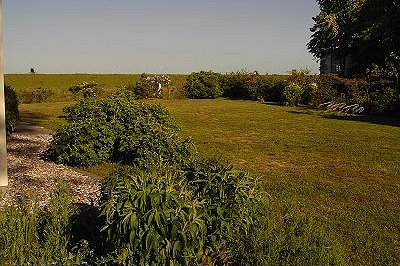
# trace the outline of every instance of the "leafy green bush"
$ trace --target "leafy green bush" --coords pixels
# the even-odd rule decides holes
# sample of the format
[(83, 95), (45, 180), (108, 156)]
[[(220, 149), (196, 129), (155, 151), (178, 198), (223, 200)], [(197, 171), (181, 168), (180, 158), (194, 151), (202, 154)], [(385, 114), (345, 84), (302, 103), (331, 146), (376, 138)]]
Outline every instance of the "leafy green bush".
[(103, 91), (100, 85), (92, 81), (89, 82), (84, 82), (80, 84), (76, 84), (76, 85), (70, 87), (69, 90), (71, 93), (76, 94), (82, 93), (82, 96), (85, 98), (94, 97)]
[(234, 170), (231, 165), (213, 159), (202, 161), (194, 161), (187, 165), (183, 168), (185, 179), (195, 198), (204, 202), (205, 211), (203, 215), (206, 228), (206, 232), (203, 255), (203, 259), (207, 257), (206, 261), (213, 261), (216, 263), (221, 263), (229, 260), (229, 255), (232, 251), (231, 242), (237, 232), (248, 232), (254, 218), (253, 211), (253, 206), (263, 199), (264, 194), (259, 187), (259, 181), (255, 178), (242, 171)]
[(24, 196), (16, 207), (10, 207), (0, 212), (0, 265), (49, 265), (53, 263), (59, 263), (63, 265), (72, 264), (75, 259), (68, 249), (70, 228), (70, 218), (74, 211), (67, 187), (60, 183), (52, 193), (49, 205), (47, 210), (42, 210), (34, 199), (30, 205)]
[(39, 103), (49, 101), (47, 100), (55, 94), (53, 90), (39, 87), (31, 91), (27, 91), (19, 94), (19, 98), (21, 103)]
[(183, 139), (179, 136), (176, 124), (170, 117), (168, 112), (158, 105), (153, 105), (135, 101), (129, 92), (122, 92), (105, 99), (88, 98), (82, 100), (77, 104), (66, 109), (67, 117), (67, 123), (53, 135), (53, 139), (46, 153), (48, 158), (53, 161), (73, 166), (90, 166), (105, 162), (119, 162), (145, 168), (167, 164), (173, 164), (190, 158), (194, 152), (193, 146), (187, 139)]
[(300, 102), (302, 94), (303, 94), (304, 90), (301, 86), (295, 83), (292, 83), (284, 87), (283, 93), (283, 97), (284, 101), (288, 103), (291, 106), (298, 106), (298, 105)]
[(239, 71), (237, 72), (232, 72), (225, 75), (224, 84), (224, 96), (232, 98), (249, 99), (255, 100), (259, 96), (262, 94), (259, 87), (260, 75), (255, 72)]
[(186, 94), (190, 98), (216, 98), (222, 96), (222, 90), (220, 82), (221, 80), (221, 74), (215, 73), (211, 71), (206, 72), (205, 70), (200, 72), (196, 72), (189, 75), (186, 82), (185, 87)]
[(114, 253), (115, 259), (119, 264), (128, 265), (187, 265), (196, 261), (198, 254), (202, 249), (202, 242), (205, 229), (201, 211), (203, 207), (203, 203), (195, 198), (185, 184), (179, 172), (173, 173), (152, 172), (122, 171), (108, 179), (103, 192), (104, 202), (101, 213), (105, 219), (103, 230), (107, 232), (108, 239), (115, 248)]
[(6, 112), (5, 117), (6, 115), (6, 129), (7, 135), (8, 135), (12, 133), (15, 126), (19, 119), (19, 113), (18, 104), (19, 104), (18, 100), (17, 95), (14, 90), (11, 86), (6, 85), (4, 86), (5, 102), (5, 106)]

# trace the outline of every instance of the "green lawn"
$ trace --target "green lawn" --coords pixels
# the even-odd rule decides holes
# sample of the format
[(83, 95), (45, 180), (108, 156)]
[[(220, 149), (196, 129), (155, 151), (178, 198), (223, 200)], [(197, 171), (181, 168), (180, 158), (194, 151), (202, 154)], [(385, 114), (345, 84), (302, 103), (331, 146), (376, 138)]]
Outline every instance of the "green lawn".
[[(353, 265), (400, 265), (400, 129), (398, 120), (383, 120), (378, 118), (359, 121), (350, 117), (330, 117), (320, 111), (270, 105), (257, 102), (221, 99), (211, 100), (186, 100), (164, 100), (158, 101), (166, 107), (181, 124), (184, 135), (192, 137), (201, 155), (208, 156), (221, 156), (239, 167), (263, 177), (265, 188), (272, 197), (289, 203), (310, 216), (323, 221), (331, 232), (344, 246)], [(22, 120), (55, 129), (56, 125), (62, 123), (62, 110), (68, 103), (57, 103), (25, 104), (20, 106)]]

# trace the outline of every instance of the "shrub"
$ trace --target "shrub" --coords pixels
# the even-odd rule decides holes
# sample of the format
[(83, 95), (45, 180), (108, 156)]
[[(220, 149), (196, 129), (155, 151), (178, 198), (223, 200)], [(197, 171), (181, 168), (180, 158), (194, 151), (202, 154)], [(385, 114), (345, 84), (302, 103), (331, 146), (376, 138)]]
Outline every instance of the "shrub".
[(117, 263), (125, 265), (182, 265), (195, 264), (198, 255), (203, 246), (204, 224), (201, 211), (203, 203), (194, 198), (178, 172), (175, 173), (124, 171), (116, 174), (107, 180), (103, 190), (104, 203), (101, 207), (105, 222), (103, 230), (107, 232), (108, 239), (114, 248), (113, 254)]
[(309, 89), (304, 93), (309, 95), (308, 96), (310, 100), (308, 101), (310, 105), (316, 107), (324, 103), (331, 101), (337, 96), (337, 92), (334, 87), (334, 82), (335, 84), (336, 79), (334, 76), (330, 75), (318, 75), (315, 83), (310, 84)]
[(232, 250), (231, 241), (235, 238), (235, 234), (239, 232), (243, 233), (248, 231), (253, 221), (253, 206), (261, 200), (264, 194), (261, 190), (257, 179), (242, 171), (234, 170), (230, 164), (222, 163), (215, 159), (202, 161), (194, 161), (187, 165), (183, 169), (186, 181), (195, 198), (204, 202), (204, 220), (206, 228), (206, 232), (203, 255), (203, 259), (217, 263), (228, 262)]
[(72, 86), (69, 89), (69, 91), (74, 94), (82, 93), (83, 97), (85, 98), (94, 97), (103, 91), (100, 85), (92, 81), (89, 82), (83, 82), (83, 83)]
[(260, 79), (260, 75), (256, 72), (239, 71), (237, 72), (232, 72), (225, 75), (224, 90), (224, 96), (232, 98), (249, 99), (255, 100), (259, 96), (261, 95), (259, 84)]
[(67, 187), (60, 183), (52, 193), (48, 209), (40, 209), (37, 201), (32, 200), (30, 205), (24, 196), (16, 207), (10, 207), (0, 212), (0, 265), (50, 265), (55, 263), (64, 265), (72, 263), (74, 259), (68, 250), (70, 226), (69, 225), (70, 218), (74, 211)]
[(158, 105), (153, 105), (135, 101), (130, 93), (123, 92), (114, 95), (107, 99), (97, 99), (93, 98), (83, 99), (77, 104), (66, 109), (67, 117), (67, 123), (55, 133), (46, 154), (49, 159), (56, 162), (74, 166), (90, 166), (105, 162), (119, 162), (145, 168), (167, 164), (174, 164), (187, 159), (193, 155), (194, 151), (193, 145), (186, 139), (179, 137), (177, 124), (170, 117), (168, 112)]
[(301, 97), (304, 91), (304, 89), (299, 85), (295, 83), (291, 83), (291, 84), (285, 86), (284, 90), (283, 91), (283, 97), (284, 101), (288, 103), (291, 106), (298, 106), (299, 102), (300, 104)]
[(37, 103), (46, 102), (50, 97), (54, 95), (54, 91), (46, 88), (44, 88), (39, 87), (31, 91), (24, 92), (19, 95), (21, 97), (19, 97), (22, 103)]
[(127, 89), (133, 91), (135, 94), (137, 98), (145, 98), (143, 99), (152, 98), (162, 98), (163, 94), (162, 93), (162, 87), (167, 87), (171, 84), (171, 80), (169, 76), (165, 75), (148, 75), (144, 73), (142, 74), (141, 74), (140, 78), (135, 85), (129, 85), (128, 84)]
[(260, 76), (259, 85), (259, 93), (261, 94), (256, 97), (261, 98), (266, 101), (277, 102), (281, 102), (282, 100), (282, 94), (285, 83), (287, 76), (271, 75), (263, 75), (265, 76)]
[(187, 95), (190, 98), (216, 98), (222, 96), (222, 90), (220, 82), (221, 80), (221, 75), (210, 71), (206, 72), (205, 70), (200, 72), (196, 72), (189, 75), (187, 79), (186, 83), (184, 87)]
[(7, 135), (11, 134), (12, 133), (15, 126), (19, 119), (19, 113), (18, 104), (19, 104), (18, 100), (17, 95), (14, 90), (11, 86), (6, 85), (4, 86), (5, 102), (5, 107), (6, 111), (5, 115), (6, 119), (6, 129)]

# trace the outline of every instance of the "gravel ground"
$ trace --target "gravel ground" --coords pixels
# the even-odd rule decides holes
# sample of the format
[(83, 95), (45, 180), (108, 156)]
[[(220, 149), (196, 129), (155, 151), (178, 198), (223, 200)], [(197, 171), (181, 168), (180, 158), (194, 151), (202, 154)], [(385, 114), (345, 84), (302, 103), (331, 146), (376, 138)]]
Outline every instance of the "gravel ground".
[(44, 161), (41, 157), (51, 139), (49, 132), (40, 127), (33, 126), (22, 124), (16, 130), (7, 144), (8, 158), (8, 168), (9, 186), (6, 192), (0, 200), (0, 209), (15, 204), (17, 199), (22, 195), (28, 195), (33, 191), (38, 197), (40, 205), (44, 206), (48, 202), (50, 193), (56, 184), (60, 181), (66, 182), (70, 187), (74, 202), (85, 204), (97, 205), (100, 192), (100, 185), (99, 178), (79, 170), (50, 162)]

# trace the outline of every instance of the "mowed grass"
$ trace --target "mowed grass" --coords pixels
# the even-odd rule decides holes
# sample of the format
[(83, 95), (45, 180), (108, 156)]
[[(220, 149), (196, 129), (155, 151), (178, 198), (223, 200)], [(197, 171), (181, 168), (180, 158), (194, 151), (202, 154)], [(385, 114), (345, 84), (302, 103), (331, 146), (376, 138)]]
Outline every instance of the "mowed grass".
[[(184, 135), (191, 137), (196, 144), (201, 155), (206, 156), (219, 156), (232, 162), (235, 166), (262, 176), (266, 190), (273, 198), (286, 202), (307, 215), (323, 222), (334, 237), (343, 244), (351, 263), (355, 265), (400, 265), (400, 132), (399, 121), (378, 119), (359, 121), (350, 117), (342, 117), (332, 118), (319, 111), (270, 105), (257, 102), (221, 99), (211, 100), (185, 100), (154, 100), (165, 106), (180, 123)], [(22, 120), (55, 129), (56, 125), (62, 123), (62, 108), (69, 104), (64, 102), (20, 105)]]

